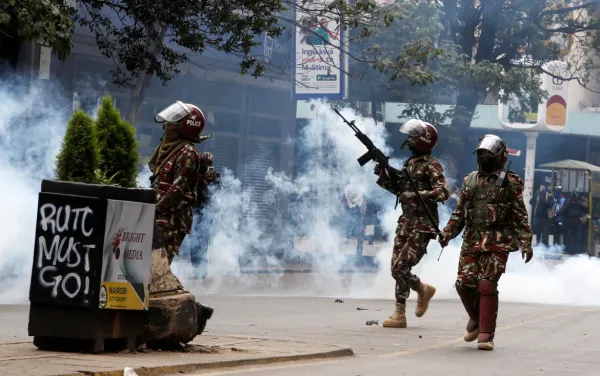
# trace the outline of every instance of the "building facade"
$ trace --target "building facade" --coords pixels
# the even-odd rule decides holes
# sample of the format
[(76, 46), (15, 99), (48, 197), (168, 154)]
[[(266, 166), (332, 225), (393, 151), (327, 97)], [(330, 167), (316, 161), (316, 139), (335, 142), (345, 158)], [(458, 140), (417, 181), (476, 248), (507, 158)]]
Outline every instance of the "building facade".
[[(162, 126), (153, 120), (156, 113), (177, 100), (197, 104), (207, 116), (206, 134), (215, 134), (212, 138), (199, 145), (199, 149), (213, 153), (215, 157), (215, 167), (219, 170), (230, 169), (246, 188), (250, 187), (258, 207), (257, 215), (266, 223), (275, 220), (279, 214), (279, 205), (262, 205), (261, 199), (268, 188), (265, 178), (268, 168), (288, 173), (292, 172), (293, 145), (283, 142), (294, 136), (296, 120), (296, 107), (291, 98), (291, 83), (290, 78), (267, 76), (257, 79), (240, 75), (239, 61), (233, 57), (206, 51), (203, 55), (189, 54), (191, 62), (181, 67), (181, 74), (165, 85), (154, 77), (145, 92), (140, 121), (135, 129), (144, 166), (159, 143), (163, 133)], [(72, 110), (83, 109), (94, 116), (104, 93), (110, 93), (123, 118), (127, 115), (132, 90), (112, 85), (110, 71), (115, 67), (114, 62), (101, 55), (97, 48), (95, 38), (87, 29), (77, 28), (73, 38), (74, 46), (70, 55), (63, 63), (52, 55), (43, 47), (35, 46), (20, 60), (21, 71), (40, 71), (39, 78), (47, 80), (62, 87), (65, 97), (72, 98)], [(290, 59), (290, 43), (274, 43), (272, 39), (263, 35), (264, 54), (274, 59)]]

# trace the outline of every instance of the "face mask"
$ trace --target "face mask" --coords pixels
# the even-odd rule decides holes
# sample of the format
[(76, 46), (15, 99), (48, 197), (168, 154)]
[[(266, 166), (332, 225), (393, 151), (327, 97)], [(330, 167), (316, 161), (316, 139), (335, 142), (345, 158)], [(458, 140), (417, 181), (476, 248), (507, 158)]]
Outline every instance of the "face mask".
[(491, 173), (497, 170), (498, 168), (498, 164), (497, 157), (496, 157), (492, 155), (478, 155), (477, 159), (479, 166), (479, 168), (482, 172)]
[(420, 153), (416, 148), (416, 139), (410, 136), (406, 142), (406, 144), (411, 152), (416, 155)]

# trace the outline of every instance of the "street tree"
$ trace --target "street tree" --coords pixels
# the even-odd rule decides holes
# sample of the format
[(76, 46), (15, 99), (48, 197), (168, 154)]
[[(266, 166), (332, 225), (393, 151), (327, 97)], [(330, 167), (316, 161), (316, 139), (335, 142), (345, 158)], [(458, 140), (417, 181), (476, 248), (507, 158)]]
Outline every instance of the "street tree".
[[(94, 33), (101, 52), (115, 61), (117, 67), (112, 71), (115, 84), (133, 88), (127, 119), (132, 125), (138, 123), (144, 91), (153, 75), (165, 84), (178, 74), (183, 63), (195, 63), (192, 57), (210, 50), (220, 51), (240, 57), (240, 72), (258, 77), (268, 72), (286, 74), (293, 61), (281, 66), (275, 66), (252, 51), (262, 43), (258, 38), (264, 33), (275, 38), (295, 32), (296, 27), (302, 27), (291, 15), (293, 11), (300, 12), (315, 20), (325, 18), (336, 21), (341, 28), (351, 28), (356, 38), (364, 38), (375, 35), (393, 23), (396, 14), (374, 0), (360, 0), (353, 2), (337, 0), (267, 0), (251, 1), (229, 0), (121, 0), (81, 0), (75, 19)], [(426, 85), (435, 78), (427, 68), (427, 60), (436, 56), (439, 52), (434, 46), (416, 41), (400, 50), (401, 60), (374, 48), (368, 51), (352, 49), (353, 39), (342, 43), (341, 50), (353, 60), (365, 62), (381, 71), (391, 72), (395, 77), (409, 79), (414, 84)]]
[[(591, 89), (598, 83), (598, 49), (600, 45), (597, 31), (600, 25), (592, 15), (598, 15), (599, 1), (527, 0), (397, 0), (395, 6), (406, 14), (404, 23), (394, 23), (385, 34), (380, 34), (362, 43), (376, 43), (389, 52), (400, 48), (413, 38), (427, 40), (443, 50), (443, 54), (428, 65), (436, 80), (433, 84), (421, 87), (408, 87), (406, 81), (395, 81), (390, 74), (379, 74), (357, 63), (355, 70), (361, 69), (370, 75), (369, 80), (377, 82), (381, 88), (369, 88), (381, 99), (411, 103), (403, 116), (423, 115), (431, 119), (442, 119), (450, 127), (453, 140), (461, 142), (460, 134), (465, 135), (472, 121), (477, 105), (484, 103), (493, 104), (499, 99), (505, 100), (511, 95), (519, 98), (520, 107), (510, 112), (511, 121), (522, 121), (525, 112), (531, 112), (546, 94), (540, 88), (539, 74), (544, 72), (557, 77), (557, 71), (550, 71), (545, 66), (549, 61), (560, 60), (567, 62), (568, 72), (560, 78), (575, 81)], [(435, 117), (432, 113), (433, 107), (423, 104), (451, 104), (451, 109)], [(503, 99), (498, 93), (503, 90)]]
[(65, 6), (63, 0), (2, 0), (0, 6), (0, 78), (16, 68), (18, 59), (23, 43), (39, 41), (51, 47), (60, 60), (64, 60), (70, 52), (72, 46), (71, 37), (75, 25), (70, 15), (69, 8)]
[(389, 73), (398, 79), (408, 79), (412, 85), (424, 85), (433, 81), (435, 77), (427, 68), (427, 62), (439, 54), (439, 50), (429, 43), (413, 42), (390, 54), (375, 46), (367, 49), (354, 47), (357, 40), (377, 35), (403, 16), (396, 11), (374, 0), (343, 1), (339, 0), (260, 0), (254, 1), (230, 0), (77, 0), (76, 10), (66, 6), (66, 0), (9, 0), (0, 4), (0, 54), (15, 67), (22, 42), (37, 41), (50, 45), (62, 61), (69, 55), (74, 22), (87, 28), (94, 34), (100, 52), (115, 62), (111, 80), (118, 86), (132, 88), (130, 107), (126, 117), (129, 123), (137, 126), (145, 89), (153, 76), (165, 85), (178, 74), (183, 64), (196, 64), (194, 57), (211, 50), (239, 56), (240, 72), (258, 77), (268, 72), (288, 75), (289, 67), (296, 62), (290, 61), (282, 66), (273, 66), (266, 58), (255, 53), (264, 33), (274, 38), (292, 34), (300, 24), (291, 16), (293, 12), (300, 12), (315, 20), (325, 18), (335, 21), (340, 28), (352, 30), (351, 38), (342, 43), (342, 52), (353, 61), (359, 61), (372, 66), (379, 71)]

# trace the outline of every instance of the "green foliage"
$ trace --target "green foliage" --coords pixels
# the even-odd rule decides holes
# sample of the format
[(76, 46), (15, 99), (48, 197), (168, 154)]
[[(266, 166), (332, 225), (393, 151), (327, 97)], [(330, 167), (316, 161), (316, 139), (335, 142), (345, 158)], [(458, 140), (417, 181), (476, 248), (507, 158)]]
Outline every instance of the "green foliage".
[[(112, 71), (115, 84), (122, 86), (131, 86), (140, 75), (148, 74), (157, 76), (164, 84), (180, 72), (182, 64), (190, 61), (191, 54), (201, 54), (210, 49), (234, 55), (240, 58), (240, 70), (242, 74), (251, 72), (254, 77), (262, 76), (268, 69), (272, 72), (286, 74), (289, 63), (284, 66), (274, 66), (255, 49), (262, 44), (262, 35), (266, 34), (276, 39), (285, 33), (291, 36), (295, 31), (296, 24), (292, 17), (292, 11), (300, 12), (312, 20), (325, 19), (333, 20), (344, 30), (350, 30), (354, 36), (344, 50), (352, 61), (360, 61), (397, 79), (408, 79), (412, 85), (425, 85), (435, 78), (427, 68), (427, 63), (441, 52), (430, 40), (414, 40), (399, 50), (395, 49), (389, 53), (374, 48), (357, 50), (354, 46), (357, 40), (372, 37), (386, 31), (388, 27), (402, 21), (402, 15), (395, 5), (382, 6), (375, 0), (360, 0), (352, 2), (337, 0), (263, 0), (242, 2), (235, 0), (173, 0), (169, 2), (158, 0), (137, 0), (119, 1), (97, 0), (79, 0), (85, 11), (74, 16), (80, 24), (89, 28), (95, 35), (101, 52), (118, 63), (118, 67)], [(112, 23), (116, 15), (122, 22)]]
[(115, 178), (118, 174), (118, 173), (110, 177), (107, 176), (105, 172), (100, 169), (96, 169), (95, 172), (95, 179), (96, 183), (104, 185), (120, 185), (116, 183), (115, 182)]
[(389, 27), (403, 21), (403, 13), (394, 5), (381, 6), (376, 0), (360, 0), (353, 2), (338, 0), (263, 0), (253, 1), (221, 0), (173, 0), (168, 2), (160, 0), (78, 0), (78, 12), (72, 12), (62, 5), (63, 0), (9, 0), (0, 5), (0, 25), (11, 23), (10, 30), (28, 40), (44, 39), (62, 59), (70, 52), (73, 20), (86, 27), (94, 34), (101, 53), (116, 62), (116, 68), (112, 71), (114, 84), (131, 88), (137, 78), (146, 74), (156, 76), (165, 84), (179, 73), (183, 63), (194, 63), (189, 57), (199, 55), (208, 50), (216, 50), (240, 57), (240, 72), (258, 77), (268, 70), (285, 75), (291, 62), (276, 68), (257, 51), (263, 40), (263, 33), (277, 39), (285, 33), (291, 36), (295, 29), (295, 21), (291, 19), (293, 10), (307, 14), (309, 18), (317, 19), (326, 18), (337, 22), (342, 30), (350, 30), (354, 36), (344, 50), (351, 60), (364, 63), (396, 80), (408, 80), (411, 85), (422, 86), (432, 82), (435, 78), (427, 64), (441, 53), (432, 41), (415, 38), (401, 47), (389, 51), (379, 50), (374, 46), (357, 49), (353, 47), (358, 40), (373, 37), (387, 31)]
[[(406, 95), (412, 99), (419, 97), (417, 93), (441, 78), (434, 69), (443, 55), (443, 50), (438, 47), (437, 37), (442, 31), (440, 20), (440, 8), (431, 2), (413, 0), (415, 1), (398, 1), (383, 13), (383, 24), (378, 32), (370, 37), (356, 41), (358, 48), (363, 49), (370, 59), (350, 61), (353, 76), (360, 82), (353, 82), (350, 88), (352, 97), (364, 100), (370, 100), (380, 98), (380, 100), (399, 100), (398, 96)], [(393, 15), (393, 23), (388, 23), (389, 16)], [(367, 69), (370, 65), (374, 69)]]
[(74, 113), (69, 123), (63, 140), (61, 149), (57, 157), (56, 164), (56, 175), (59, 180), (75, 182), (90, 183), (96, 183), (96, 173), (99, 163), (99, 158), (97, 138), (93, 121), (90, 116), (81, 110)]
[[(580, 82), (591, 77), (590, 73), (599, 68), (579, 56), (580, 62), (575, 62), (564, 53), (573, 44), (568, 35), (576, 29), (590, 31), (598, 28), (598, 23), (590, 17), (584, 17), (567, 7), (575, 3), (558, 0), (525, 0), (499, 1), (481, 0), (474, 5), (473, 1), (459, 0), (446, 2), (432, 1), (396, 0), (396, 6), (403, 20), (390, 24), (388, 31), (363, 42), (376, 44), (379, 49), (387, 51), (400, 51), (412, 43), (423, 43), (427, 41), (437, 48), (435, 58), (427, 61), (425, 70), (429, 70), (435, 80), (422, 87), (410, 87), (411, 81), (399, 80), (392, 74), (373, 72), (367, 76), (367, 80), (382, 86), (375, 89), (364, 84), (358, 89), (368, 91), (372, 97), (385, 96), (386, 100), (412, 103), (407, 111), (415, 116), (424, 116), (434, 121), (451, 118), (451, 126), (457, 131), (470, 125), (476, 105), (483, 103), (494, 103), (499, 99), (517, 97), (521, 103), (511, 111), (511, 119), (521, 119), (547, 95), (540, 87), (539, 74), (545, 71), (544, 63), (562, 58), (568, 60), (571, 75), (577, 75)], [(434, 116), (435, 108), (423, 106), (436, 103), (455, 105), (448, 111)], [(594, 9), (592, 3), (580, 4), (577, 11)], [(599, 33), (593, 32), (594, 38), (586, 38), (587, 46), (591, 46)], [(364, 70), (361, 64), (355, 64), (354, 71)], [(499, 97), (500, 90), (504, 93), (504, 98)]]
[[(181, 64), (189, 60), (189, 54), (203, 54), (208, 48), (239, 56), (242, 60), (239, 66), (243, 74), (254, 68), (254, 74), (261, 75), (264, 68), (251, 53), (253, 48), (260, 45), (259, 37), (265, 32), (274, 37), (281, 35), (283, 29), (277, 24), (278, 20), (276, 16), (283, 8), (281, 0), (240, 1), (234, 0), (206, 0), (202, 1), (182, 0), (134, 0), (124, 1), (80, 0), (81, 6), (87, 11), (78, 13), (75, 17), (80, 24), (90, 29), (96, 36), (98, 46), (104, 55), (114, 59), (119, 65), (113, 72), (114, 82), (122, 86), (130, 86), (139, 75), (149, 74), (154, 75), (164, 82), (171, 80), (180, 70)], [(112, 22), (115, 16), (124, 22)]]
[(98, 137), (98, 147), (100, 155), (99, 171), (97, 175), (100, 180), (109, 184), (115, 184), (125, 187), (136, 187), (137, 166), (139, 155), (137, 148), (138, 144), (135, 138), (135, 131), (133, 127), (122, 119), (118, 110), (113, 105), (111, 96), (107, 94), (102, 99), (102, 104), (96, 122), (96, 130)]
[(4, 0), (0, 2), (0, 33), (10, 38), (18, 38), (22, 42), (37, 41), (41, 40), (45, 44), (51, 47), (60, 59), (63, 60), (69, 55), (72, 46), (71, 37), (74, 30), (74, 23), (72, 19), (70, 10), (64, 6), (62, 0)]

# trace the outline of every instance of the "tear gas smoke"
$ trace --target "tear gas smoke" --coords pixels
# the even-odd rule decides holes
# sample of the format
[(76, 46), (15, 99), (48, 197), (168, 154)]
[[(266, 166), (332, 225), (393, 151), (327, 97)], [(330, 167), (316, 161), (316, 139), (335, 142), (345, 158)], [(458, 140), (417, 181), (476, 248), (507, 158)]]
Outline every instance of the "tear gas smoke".
[[(394, 210), (394, 197), (375, 184), (372, 163), (361, 167), (355, 159), (367, 150), (353, 135), (350, 129), (325, 103), (314, 101), (317, 118), (302, 130), (296, 142), (303, 161), (301, 173), (293, 179), (286, 174), (267, 171), (264, 177), (270, 188), (262, 200), (278, 199), (292, 203), (284, 209), (286, 216), (297, 220), (285, 222), (281, 227), (264, 229), (252, 215), (250, 194), (231, 174), (227, 174), (223, 187), (212, 192), (215, 203), (206, 208), (205, 215), (212, 216), (214, 226), (209, 249), (208, 279), (200, 284), (204, 293), (233, 293), (284, 294), (393, 299), (394, 282), (389, 271), (393, 237), (400, 209)], [(545, 255), (560, 252), (555, 248), (535, 247), (536, 257), (525, 266), (518, 252), (513, 253), (499, 287), (503, 301), (531, 302), (535, 303), (600, 305), (600, 299), (588, 291), (600, 291), (600, 282), (594, 282), (594, 271), (600, 271), (600, 261), (583, 256), (571, 258), (557, 265), (543, 259)], [(366, 199), (382, 208), (378, 214), (384, 232), (391, 235), (376, 256), (381, 267), (377, 275), (353, 274), (341, 274), (337, 272), (349, 251), (344, 245), (341, 206), (341, 197), (348, 182), (360, 188)], [(310, 241), (314, 273), (296, 279), (302, 283), (285, 290), (281, 289), (287, 276), (281, 274), (261, 275), (241, 273), (238, 258), (250, 249), (269, 250), (283, 243), (279, 233), (296, 235)], [(456, 299), (456, 294), (453, 285), (455, 281), (461, 242), (460, 236), (446, 248), (439, 263), (436, 258), (441, 250), (436, 240), (429, 243), (428, 254), (414, 270), (423, 280), (436, 286), (438, 299)], [(355, 119), (360, 128), (388, 155), (391, 151), (391, 145), (387, 145), (388, 134), (385, 128), (376, 126), (372, 119), (364, 119), (349, 108), (341, 112), (347, 119)], [(451, 210), (440, 204), (440, 228), (447, 223)], [(184, 275), (191, 270), (187, 262), (177, 261), (174, 266)], [(587, 286), (587, 293), (572, 294), (572, 286)], [(277, 267), (280, 261), (272, 257), (266, 264)], [(391, 164), (399, 167), (403, 161), (391, 160)], [(440, 158), (446, 170), (445, 160)], [(259, 258), (255, 262), (259, 268)]]
[(66, 128), (67, 120), (65, 113), (56, 109), (60, 107), (58, 99), (50, 105), (45, 100), (51, 97), (58, 98), (50, 93), (48, 88), (34, 87), (28, 91), (18, 82), (13, 84), (5, 84), (0, 87), (0, 179), (0, 222), (1, 226), (0, 247), (0, 302), (4, 303), (27, 302), (34, 247), (38, 195), (42, 179), (52, 177), (54, 173), (54, 161), (59, 149)]
[[(389, 272), (393, 235), (400, 209), (394, 210), (394, 197), (377, 186), (372, 163), (360, 168), (355, 159), (365, 152), (364, 146), (354, 137), (350, 130), (325, 103), (314, 102), (319, 115), (301, 133), (296, 142), (303, 156), (302, 172), (294, 179), (280, 172), (265, 171), (265, 183), (270, 187), (262, 197), (251, 187), (244, 187), (230, 171), (223, 171), (223, 185), (212, 189), (212, 199), (206, 211), (213, 223), (209, 252), (208, 279), (199, 283), (205, 293), (232, 292), (236, 286), (244, 286), (243, 293), (288, 294), (393, 299), (393, 281)], [(37, 199), (42, 179), (53, 177), (54, 163), (67, 123), (70, 104), (56, 104), (57, 95), (35, 89), (22, 94), (5, 84), (0, 90), (0, 143), (3, 147), (0, 156), (0, 194), (2, 235), (0, 242), (0, 303), (27, 303), (35, 231)], [(511, 255), (507, 273), (500, 282), (502, 301), (512, 301), (558, 304), (600, 304), (600, 282), (596, 281), (600, 268), (600, 260), (577, 257), (555, 266), (540, 260), (539, 249), (536, 258), (529, 265), (523, 265), (518, 253)], [(367, 199), (383, 208), (378, 214), (385, 232), (392, 235), (376, 256), (381, 265), (378, 274), (341, 274), (337, 272), (344, 259), (343, 253), (353, 253), (355, 248), (344, 249), (341, 202), (344, 189), (351, 181)], [(303, 276), (303, 284), (290, 291), (281, 289), (289, 275), (279, 274), (262, 275), (242, 273), (239, 260), (251, 250), (263, 256), (273, 249), (287, 249), (293, 234), (305, 240), (312, 248), (313, 273)], [(441, 247), (433, 241), (423, 261), (415, 270), (423, 279), (439, 288), (437, 298), (455, 298), (454, 283), (460, 243), (458, 238), (445, 250), (440, 262), (435, 262)], [(386, 154), (392, 151), (385, 128), (376, 126), (372, 120), (362, 118), (348, 108), (341, 113), (349, 119), (356, 119), (358, 125)], [(265, 222), (259, 211), (260, 205), (275, 205), (287, 202), (283, 224), (278, 226)], [(249, 258), (258, 266), (281, 267), (279, 258), (268, 256)], [(184, 277), (190, 272), (189, 261), (175, 259), (174, 271)], [(144, 170), (137, 181), (141, 186), (148, 186), (149, 171)], [(441, 224), (448, 222), (448, 209), (441, 208)], [(392, 165), (400, 166), (402, 161), (392, 160)], [(43, 104), (52, 97), (52, 106)]]

